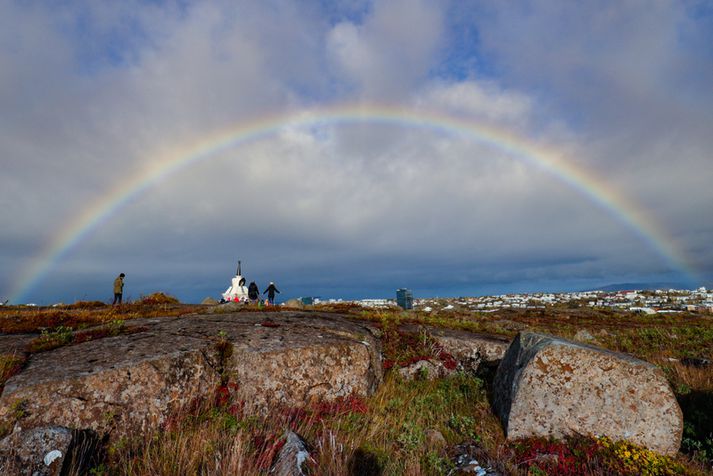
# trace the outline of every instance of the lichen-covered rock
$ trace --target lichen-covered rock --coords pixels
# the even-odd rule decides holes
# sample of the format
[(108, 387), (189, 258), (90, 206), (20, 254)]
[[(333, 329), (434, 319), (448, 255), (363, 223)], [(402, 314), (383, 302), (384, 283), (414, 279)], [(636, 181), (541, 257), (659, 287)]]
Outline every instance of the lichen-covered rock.
[(574, 434), (605, 435), (615, 439), (625, 439), (664, 454), (675, 454), (680, 446), (683, 424), (681, 410), (662, 372), (655, 366), (626, 355), (541, 334), (522, 333), (515, 338), (499, 366), (494, 383), (494, 407), (504, 426), (509, 440), (538, 435), (560, 437)]
[(28, 428), (39, 426), (56, 425), (79, 429), (91, 429), (101, 434), (116, 431), (126, 434), (157, 426), (172, 411), (215, 388), (220, 379), (209, 362), (210, 345), (201, 339), (181, 337), (154, 329), (144, 333), (101, 339), (33, 355), (25, 369), (7, 382), (0, 401), (0, 419), (7, 418), (20, 403), (22, 410), (15, 424)]
[(56, 425), (79, 429), (91, 429), (100, 434), (109, 433), (113, 437), (126, 435), (162, 424), (171, 412), (197, 399), (210, 398), (221, 381), (227, 378), (238, 386), (238, 396), (249, 406), (264, 408), (275, 403), (298, 407), (314, 399), (328, 400), (351, 394), (368, 395), (376, 389), (382, 377), (379, 341), (364, 327), (337, 316), (293, 313), (270, 313), (268, 322), (264, 313), (241, 312), (236, 314), (195, 315), (182, 318), (144, 320), (147, 331), (97, 340), (33, 355), (22, 372), (8, 380), (0, 400), (0, 422), (23, 428)]
[(586, 329), (581, 329), (573, 336), (573, 340), (580, 342), (588, 343), (596, 345), (598, 342), (596, 338)]
[(37, 338), (37, 334), (11, 334), (9, 335), (0, 335), (0, 354), (8, 354), (23, 355), (27, 346), (33, 340)]
[(420, 380), (432, 380), (445, 377), (453, 373), (454, 370), (447, 369), (441, 361), (435, 360), (420, 360), (409, 365), (398, 369), (398, 372), (405, 381)]
[(431, 332), (434, 339), (442, 348), (445, 351), (452, 355), (455, 360), (466, 370), (476, 371), (482, 363), (495, 366), (503, 357), (509, 346), (509, 339), (493, 336), (489, 336), (462, 331), (445, 329), (432, 329)]
[(494, 367), (500, 362), (508, 348), (510, 343), (509, 339), (499, 336), (479, 334), (466, 331), (411, 324), (404, 324), (399, 327), (399, 331), (412, 334), (425, 333), (429, 335), (443, 351), (449, 354), (461, 369), (476, 372), (482, 364)]
[(86, 469), (89, 453), (93, 451), (97, 441), (95, 435), (88, 432), (73, 431), (63, 427), (47, 427), (18, 431), (0, 440), (0, 475), (54, 476), (64, 474), (70, 474), (70, 471), (81, 472)]

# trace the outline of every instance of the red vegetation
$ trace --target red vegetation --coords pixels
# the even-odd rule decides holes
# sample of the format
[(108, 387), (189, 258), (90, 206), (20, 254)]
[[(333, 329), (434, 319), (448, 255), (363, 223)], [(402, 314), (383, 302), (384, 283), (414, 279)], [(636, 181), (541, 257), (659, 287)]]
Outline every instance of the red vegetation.
[(516, 464), (526, 467), (536, 467), (547, 475), (554, 476), (573, 476), (592, 473), (593, 467), (597, 454), (605, 449), (597, 440), (581, 437), (576, 437), (570, 439), (559, 441), (540, 438), (533, 438), (519, 441), (514, 444)]
[(315, 414), (319, 416), (319, 419), (329, 416), (338, 416), (351, 413), (366, 414), (369, 410), (367, 404), (363, 398), (355, 394), (351, 394), (346, 397), (339, 397), (335, 400), (330, 402), (321, 402), (317, 404), (314, 409)]
[[(228, 407), (228, 404), (231, 403), (236, 395), (239, 388), (238, 384), (234, 382), (228, 382), (227, 384), (218, 386), (216, 389), (214, 397), (214, 406), (222, 408)], [(240, 402), (240, 406), (244, 406), (244, 402)]]

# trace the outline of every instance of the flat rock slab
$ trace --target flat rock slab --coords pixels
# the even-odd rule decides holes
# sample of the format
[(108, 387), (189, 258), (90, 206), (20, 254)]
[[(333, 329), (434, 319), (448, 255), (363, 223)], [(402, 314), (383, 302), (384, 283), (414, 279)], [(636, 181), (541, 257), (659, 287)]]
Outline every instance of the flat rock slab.
[(467, 368), (469, 363), (471, 370), (476, 370), (481, 363), (490, 364), (496, 364), (500, 362), (504, 356), (510, 344), (510, 340), (504, 337), (474, 333), (463, 331), (446, 329), (432, 328), (431, 333), (433, 337), (439, 345)]
[(664, 454), (675, 454), (680, 446), (683, 426), (682, 413), (674, 395), (663, 373), (655, 366), (627, 355), (613, 352), (584, 344), (535, 333), (521, 333), (514, 340), (499, 366), (494, 383), (494, 407), (505, 428), (509, 440), (534, 436), (604, 435), (616, 440), (625, 439)]
[(454, 358), (463, 369), (477, 371), (481, 364), (485, 364), (494, 368), (504, 356), (510, 344), (510, 340), (502, 336), (481, 334), (467, 331), (416, 325), (412, 324), (406, 324), (399, 327), (399, 331), (411, 333), (427, 332), (440, 347)]
[[(0, 422), (13, 425), (16, 429), (55, 425), (76, 429), (91, 429), (100, 434), (109, 433), (113, 438), (160, 425), (171, 412), (199, 398), (211, 397), (223, 377), (238, 385), (237, 398), (243, 399), (247, 406), (262, 408), (275, 404), (299, 406), (314, 400), (328, 400), (351, 394), (368, 395), (376, 389), (382, 378), (380, 343), (367, 328), (339, 316), (304, 313), (241, 313), (194, 315), (178, 319), (153, 319), (145, 323), (148, 331), (101, 339), (32, 355), (23, 371), (8, 381), (0, 398)], [(232, 353), (219, 352), (217, 344), (221, 340), (226, 341)]]
[(0, 354), (10, 354), (23, 355), (25, 352), (27, 347), (31, 341), (39, 336), (39, 334), (4, 334), (0, 336)]

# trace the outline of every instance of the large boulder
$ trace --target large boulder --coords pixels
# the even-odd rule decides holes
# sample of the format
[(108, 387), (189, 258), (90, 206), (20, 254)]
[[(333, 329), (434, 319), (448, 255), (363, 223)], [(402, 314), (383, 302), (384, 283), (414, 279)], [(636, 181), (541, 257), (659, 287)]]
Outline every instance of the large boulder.
[(217, 387), (227, 379), (237, 385), (237, 398), (244, 400), (247, 406), (265, 409), (274, 404), (301, 406), (313, 400), (330, 400), (351, 394), (368, 395), (376, 389), (382, 378), (380, 343), (367, 328), (337, 316), (294, 313), (261, 313), (242, 312), (235, 314), (196, 315), (187, 317), (143, 320), (147, 331), (97, 340), (33, 355), (22, 372), (8, 380), (0, 399), (0, 423), (15, 430), (54, 425), (77, 429), (88, 429), (115, 437), (127, 435), (162, 424), (171, 412), (198, 399), (212, 397)]
[(494, 407), (505, 428), (509, 440), (533, 436), (604, 435), (614, 439), (625, 439), (664, 454), (675, 454), (680, 446), (683, 426), (682, 413), (674, 395), (663, 373), (655, 366), (627, 355), (609, 351), (588, 345), (536, 333), (521, 333), (515, 338), (499, 366), (494, 383)]

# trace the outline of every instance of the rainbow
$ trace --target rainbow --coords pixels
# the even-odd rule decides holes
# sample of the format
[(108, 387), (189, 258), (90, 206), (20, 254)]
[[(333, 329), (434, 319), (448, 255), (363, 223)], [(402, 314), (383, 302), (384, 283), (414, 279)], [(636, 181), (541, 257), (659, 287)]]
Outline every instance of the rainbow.
[(629, 229), (659, 255), (670, 268), (681, 273), (692, 283), (696, 281), (695, 272), (669, 235), (638, 207), (591, 171), (567, 158), (558, 150), (537, 144), (503, 128), (450, 115), (420, 109), (358, 104), (300, 110), (263, 117), (256, 120), (236, 124), (215, 132), (202, 140), (187, 147), (179, 147), (151, 158), (145, 168), (117, 184), (102, 197), (65, 225), (48, 245), (36, 255), (21, 273), (10, 295), (11, 302), (21, 302), (61, 259), (123, 207), (158, 182), (163, 180), (180, 170), (215, 156), (220, 152), (270, 136), (286, 128), (336, 124), (373, 123), (415, 128), (423, 128), (466, 137), (477, 142), (489, 145), (527, 164), (544, 170), (563, 182), (599, 206)]

